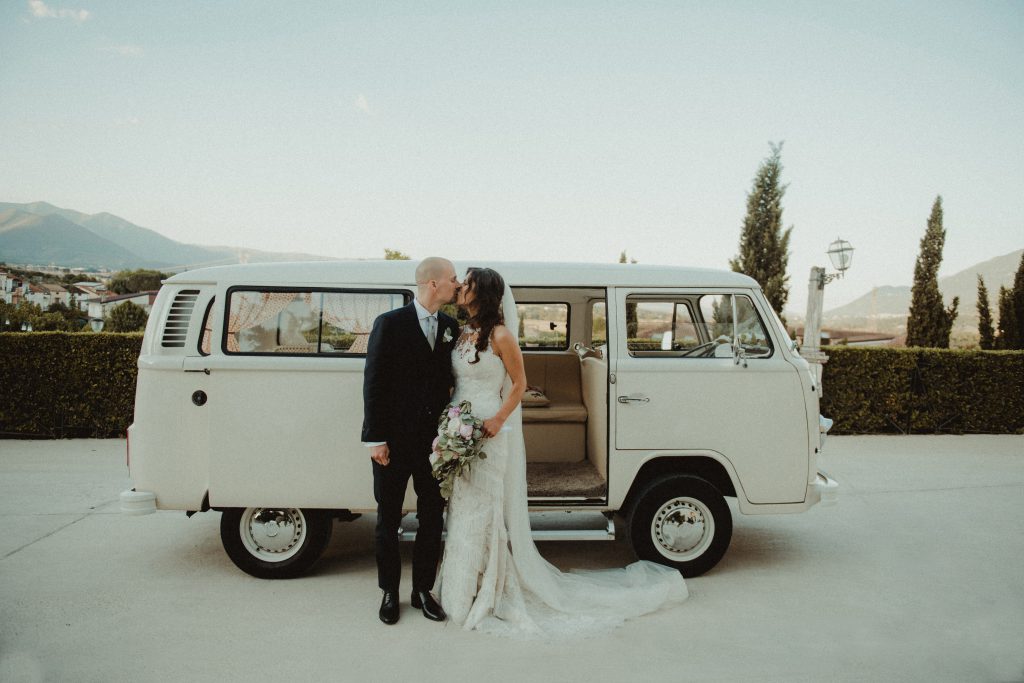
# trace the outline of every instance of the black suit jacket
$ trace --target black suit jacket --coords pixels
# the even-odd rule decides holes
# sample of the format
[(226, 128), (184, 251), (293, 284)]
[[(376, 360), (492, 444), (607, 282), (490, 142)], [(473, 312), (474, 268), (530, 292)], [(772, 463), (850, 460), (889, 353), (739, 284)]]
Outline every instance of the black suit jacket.
[(369, 337), (363, 385), (364, 411), (362, 438), (364, 442), (386, 441), (394, 456), (409, 450), (422, 451), (425, 459), (429, 453), (429, 443), (435, 434), (440, 413), (449, 400), (454, 382), (451, 366), (451, 352), (458, 338), (458, 323), (449, 316), (439, 311), (437, 336), (434, 349), (430, 347), (420, 326), (415, 306), (411, 303), (378, 316)]

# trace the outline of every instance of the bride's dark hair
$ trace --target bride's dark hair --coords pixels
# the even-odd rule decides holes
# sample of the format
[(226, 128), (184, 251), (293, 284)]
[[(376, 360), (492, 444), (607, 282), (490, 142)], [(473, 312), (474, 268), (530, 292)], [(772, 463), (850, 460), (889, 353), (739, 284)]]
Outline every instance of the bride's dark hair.
[(487, 349), (490, 337), (495, 326), (504, 323), (502, 308), (502, 299), (504, 294), (505, 284), (500, 274), (489, 268), (474, 268), (468, 269), (464, 285), (468, 290), (473, 292), (475, 298), (476, 314), (469, 318), (468, 324), (478, 330), (475, 359), (471, 363), (479, 362), (479, 353)]

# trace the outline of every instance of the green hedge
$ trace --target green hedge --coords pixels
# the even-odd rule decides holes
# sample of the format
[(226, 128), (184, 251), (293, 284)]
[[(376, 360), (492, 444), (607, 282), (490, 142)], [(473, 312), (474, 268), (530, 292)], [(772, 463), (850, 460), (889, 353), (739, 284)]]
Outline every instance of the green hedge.
[[(825, 395), (822, 401), (822, 413), (835, 420), (832, 434), (899, 433), (1024, 433), (1024, 352), (857, 348), (838, 346), (825, 349), (831, 358), (825, 368)], [(141, 334), (43, 333), (0, 333), (0, 436), (25, 438), (112, 437), (123, 435), (133, 416), (137, 358), (141, 347)]]
[(90, 437), (114, 437), (123, 435), (133, 416), (138, 357), (141, 349), (142, 334), (40, 332), (36, 333), (0, 333), (0, 436), (30, 438)]
[(820, 412), (836, 421), (831, 434), (904, 433), (1024, 433), (1024, 351), (974, 351), (922, 349), (855, 348), (839, 346), (823, 349), (830, 356), (824, 371), (824, 395)]

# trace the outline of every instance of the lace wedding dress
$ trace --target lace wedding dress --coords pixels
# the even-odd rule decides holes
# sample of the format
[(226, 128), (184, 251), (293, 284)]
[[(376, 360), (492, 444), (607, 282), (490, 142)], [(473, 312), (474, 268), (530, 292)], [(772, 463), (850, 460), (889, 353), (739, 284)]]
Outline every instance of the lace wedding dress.
[[(515, 411), (498, 434), (484, 443), (486, 459), (474, 461), (468, 475), (457, 479), (449, 502), (445, 551), (434, 591), (452, 621), (466, 629), (477, 629), (511, 636), (559, 638), (607, 630), (628, 619), (685, 599), (687, 592), (682, 576), (674, 569), (642, 560), (621, 569), (564, 573), (543, 559), (532, 540), (527, 503), (526, 466), (520, 409)], [(470, 363), (475, 357), (475, 331), (466, 329), (452, 355), (457, 387), (452, 402), (471, 401), (474, 416), (486, 419), (498, 413), (503, 387), (510, 386), (503, 363), (489, 348), (479, 354), (479, 363)], [(506, 325), (514, 314), (506, 304)]]

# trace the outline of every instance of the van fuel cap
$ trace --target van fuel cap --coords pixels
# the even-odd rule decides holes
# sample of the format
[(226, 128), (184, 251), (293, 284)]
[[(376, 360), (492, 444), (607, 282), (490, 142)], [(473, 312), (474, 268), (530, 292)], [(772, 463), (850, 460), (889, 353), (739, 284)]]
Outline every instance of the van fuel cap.
[(193, 403), (197, 406), (203, 406), (207, 401), (207, 395), (203, 390), (198, 390), (193, 393), (191, 398)]

